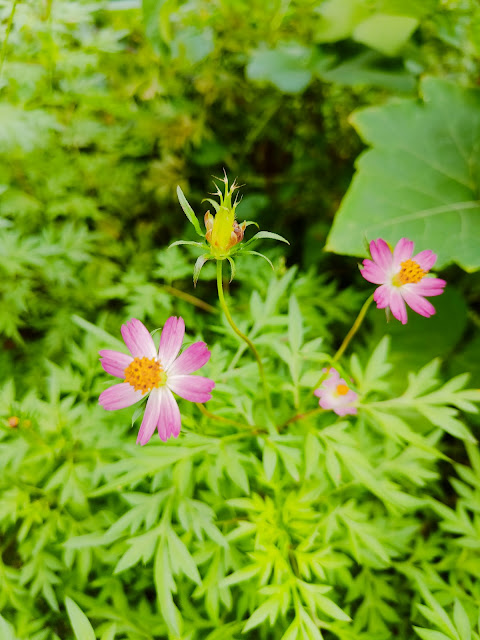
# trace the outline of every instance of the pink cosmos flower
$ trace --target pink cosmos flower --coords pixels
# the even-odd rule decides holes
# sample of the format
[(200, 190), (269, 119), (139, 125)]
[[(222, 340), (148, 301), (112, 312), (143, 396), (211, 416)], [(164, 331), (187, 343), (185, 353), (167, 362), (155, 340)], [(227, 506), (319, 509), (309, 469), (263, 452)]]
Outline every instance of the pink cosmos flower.
[(325, 369), (321, 370), (324, 374), (328, 373), (328, 377), (322, 382), (319, 388), (314, 391), (314, 395), (320, 398), (319, 403), (320, 407), (327, 410), (333, 410), (337, 415), (342, 416), (349, 414), (353, 415), (357, 413), (357, 408), (353, 406), (357, 399), (358, 394), (349, 388), (345, 380), (341, 378), (337, 370), (333, 368)]
[(102, 391), (98, 402), (107, 410), (121, 409), (130, 406), (150, 393), (137, 439), (137, 444), (145, 445), (150, 439), (157, 427), (160, 438), (165, 441), (171, 436), (177, 437), (181, 427), (180, 411), (172, 392), (189, 401), (202, 403), (211, 399), (211, 392), (215, 384), (210, 378), (189, 375), (203, 366), (209, 359), (211, 354), (204, 342), (197, 342), (188, 347), (182, 354), (178, 356), (184, 338), (185, 326), (183, 318), (171, 317), (165, 323), (161, 335), (159, 348), (157, 353), (152, 337), (145, 326), (138, 319), (132, 319), (121, 327), (122, 336), (131, 355), (111, 350), (100, 350), (102, 368), (107, 372), (125, 381)]
[(431, 250), (424, 250), (412, 257), (414, 242), (402, 237), (398, 242), (393, 251), (383, 239), (370, 242), (370, 249), (372, 260), (365, 258), (361, 271), (362, 275), (367, 281), (380, 285), (374, 293), (374, 299), (379, 309), (389, 307), (394, 317), (406, 325), (407, 320), (407, 313), (405, 303), (414, 311), (425, 317), (429, 317), (435, 313), (435, 308), (424, 296), (436, 296), (442, 294), (447, 281), (434, 277), (426, 277), (438, 257)]

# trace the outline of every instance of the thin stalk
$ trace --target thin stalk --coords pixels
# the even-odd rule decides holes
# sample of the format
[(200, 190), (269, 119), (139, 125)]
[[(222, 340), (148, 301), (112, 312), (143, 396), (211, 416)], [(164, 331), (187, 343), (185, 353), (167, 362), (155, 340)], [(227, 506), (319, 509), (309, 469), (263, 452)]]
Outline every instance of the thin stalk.
[[(365, 302), (362, 307), (352, 326), (348, 332), (339, 348), (333, 357), (331, 363), (332, 365), (339, 360), (342, 356), (360, 327), (371, 304), (373, 300), (373, 293)], [(315, 386), (317, 389), (328, 375), (328, 369), (327, 372), (322, 374)]]
[(174, 287), (173, 286), (164, 284), (165, 285), (160, 285), (166, 292), (181, 299), (210, 313), (215, 314), (219, 311), (214, 307), (201, 299)]
[(360, 327), (369, 308), (373, 300), (373, 293), (365, 302), (351, 328), (345, 337), (342, 343), (333, 358), (333, 363), (339, 360), (347, 348), (350, 342), (357, 332)]
[(295, 415), (286, 421), (278, 427), (279, 432), (281, 430), (291, 423), (296, 422), (303, 419), (308, 418), (321, 413), (325, 411), (322, 407), (317, 407), (317, 408), (301, 413)]
[(230, 425), (240, 427), (244, 429), (253, 429), (258, 431), (260, 428), (255, 425), (251, 425), (230, 419), (211, 412), (201, 403), (196, 403), (196, 405), (202, 414), (207, 417), (213, 420), (219, 421)]
[(19, 0), (14, 0), (8, 21), (6, 29), (5, 38), (1, 49), (0, 56), (0, 76), (2, 71), (3, 66), (6, 55), (7, 48), (9, 36), (13, 26), (13, 21), (17, 4), (18, 4)]
[[(339, 360), (347, 348), (360, 327), (373, 300), (373, 293), (365, 302), (362, 307), (352, 326), (343, 341), (339, 348), (333, 357), (331, 363), (332, 365)], [(286, 422), (282, 424), (280, 428), (283, 428), (291, 423), (321, 412), (322, 408), (309, 411), (305, 413), (300, 413), (295, 415)], [(318, 388), (328, 375), (329, 368), (327, 368), (327, 372), (323, 373), (313, 388)]]
[(223, 260), (217, 260), (217, 286), (220, 305), (225, 315), (227, 320), (234, 331), (248, 346), (251, 350), (257, 363), (262, 384), (267, 410), (270, 415), (272, 414), (272, 409), (265, 372), (262, 361), (258, 352), (252, 341), (236, 325), (231, 315), (225, 300), (223, 288), (223, 279), (222, 272)]

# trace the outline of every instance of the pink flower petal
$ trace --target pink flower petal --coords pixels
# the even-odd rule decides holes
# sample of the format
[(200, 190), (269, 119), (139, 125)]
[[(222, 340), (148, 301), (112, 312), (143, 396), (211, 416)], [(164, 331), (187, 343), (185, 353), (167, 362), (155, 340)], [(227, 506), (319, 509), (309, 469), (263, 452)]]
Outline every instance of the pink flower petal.
[(133, 357), (139, 357), (156, 358), (156, 349), (152, 338), (146, 327), (137, 319), (133, 319), (121, 326), (121, 332), (126, 345)]
[(137, 444), (144, 445), (148, 443), (156, 428), (160, 414), (161, 398), (162, 395), (159, 389), (154, 389), (151, 393), (146, 405), (145, 411), (139, 431), (137, 439)]
[(214, 381), (208, 378), (200, 376), (182, 375), (176, 375), (172, 377), (169, 376), (167, 382), (168, 387), (179, 396), (189, 401), (202, 403), (211, 399), (211, 392), (215, 385)]
[(319, 394), (315, 394), (320, 397), (319, 404), (320, 407), (326, 410), (330, 410), (333, 409), (333, 404), (332, 399), (321, 393)]
[(210, 359), (211, 353), (204, 342), (196, 342), (187, 348), (173, 363), (169, 369), (169, 376), (183, 374), (189, 374), (197, 370), (206, 364), (206, 362)]
[(374, 293), (374, 300), (377, 304), (377, 308), (381, 309), (389, 306), (390, 302), (392, 287), (386, 284), (384, 284), (377, 288)]
[(430, 250), (425, 250), (415, 255), (412, 259), (419, 264), (419, 265), (423, 270), (428, 271), (432, 268), (436, 261), (437, 255)]
[(184, 320), (180, 317), (178, 318), (173, 316), (167, 319), (162, 331), (158, 353), (159, 360), (164, 370), (167, 371), (169, 367), (175, 360), (181, 348), (184, 336), (185, 328)]
[(349, 414), (353, 415), (357, 414), (357, 408), (353, 406), (340, 406), (332, 409), (338, 415), (342, 417)]
[(407, 313), (404, 301), (400, 292), (398, 288), (393, 288), (390, 293), (390, 300), (389, 305), (392, 312), (393, 316), (404, 324), (408, 323), (407, 322)]
[(370, 250), (372, 258), (377, 265), (383, 270), (387, 270), (391, 268), (393, 258), (391, 250), (387, 243), (382, 239), (378, 239), (375, 241), (370, 241)]
[(122, 409), (132, 405), (139, 401), (143, 397), (141, 390), (135, 391), (133, 386), (128, 383), (122, 383), (115, 385), (108, 388), (102, 392), (99, 398), (99, 403), (107, 410), (113, 410)]
[(435, 314), (435, 309), (432, 304), (423, 297), (405, 287), (402, 287), (401, 294), (406, 303), (417, 313), (425, 317), (429, 317)]
[(405, 261), (411, 258), (413, 252), (414, 242), (409, 240), (406, 238), (401, 238), (395, 247), (393, 255), (393, 262), (396, 267), (400, 267), (401, 262)]
[(371, 260), (365, 259), (363, 262), (364, 267), (360, 269), (362, 276), (368, 281), (375, 284), (382, 284), (386, 282), (388, 276), (384, 270), (379, 266)]
[(177, 437), (180, 431), (181, 425), (181, 418), (179, 409), (177, 403), (170, 390), (164, 387), (162, 390), (162, 399), (160, 409), (160, 414), (158, 420), (158, 430), (160, 438), (164, 441), (168, 440), (172, 436)]
[(99, 353), (101, 357), (100, 361), (103, 368), (106, 372), (114, 376), (121, 378), (125, 377), (124, 371), (134, 359), (131, 356), (123, 353), (111, 350), (101, 350)]
[(441, 295), (443, 291), (446, 284), (446, 281), (442, 279), (431, 277), (424, 277), (420, 282), (410, 285), (411, 291), (419, 295), (426, 296), (434, 296)]

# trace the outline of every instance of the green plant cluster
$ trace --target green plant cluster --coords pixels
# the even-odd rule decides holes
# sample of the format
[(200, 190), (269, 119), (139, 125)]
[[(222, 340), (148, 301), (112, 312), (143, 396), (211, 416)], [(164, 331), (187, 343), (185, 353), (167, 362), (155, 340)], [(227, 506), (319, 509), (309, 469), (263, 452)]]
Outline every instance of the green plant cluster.
[[(0, 337), (0, 640), (241, 640), (390, 640), (479, 640), (480, 459), (477, 446), (480, 357), (478, 302), (480, 164), (478, 159), (480, 11), (475, 0), (261, 0), (0, 0)], [(213, 353), (204, 373), (216, 381), (214, 396), (204, 410), (181, 400), (182, 431), (178, 440), (136, 447), (131, 409), (111, 413), (98, 406), (98, 395), (110, 383), (98, 363), (99, 348), (125, 349), (118, 334), (121, 323), (135, 316), (154, 330), (172, 314), (185, 318), (188, 342), (203, 338)], [(381, 236), (393, 244), (403, 235), (436, 252), (448, 285), (433, 318), (410, 317), (405, 328), (371, 308), (363, 332), (338, 365), (360, 396), (358, 415), (341, 419), (332, 412), (318, 413), (312, 390), (370, 290), (357, 272), (355, 258), (366, 257), (364, 242)], [(206, 263), (194, 290), (191, 279), (195, 250), (166, 246), (179, 238), (193, 239), (175, 195), (178, 184), (195, 210), (223, 168), (246, 185), (237, 215), (287, 238), (292, 245), (265, 249), (276, 270), (250, 256), (240, 256), (226, 296), (235, 319), (261, 354), (272, 395), (272, 417), (267, 414), (256, 363), (223, 317), (215, 296), (213, 264)]]

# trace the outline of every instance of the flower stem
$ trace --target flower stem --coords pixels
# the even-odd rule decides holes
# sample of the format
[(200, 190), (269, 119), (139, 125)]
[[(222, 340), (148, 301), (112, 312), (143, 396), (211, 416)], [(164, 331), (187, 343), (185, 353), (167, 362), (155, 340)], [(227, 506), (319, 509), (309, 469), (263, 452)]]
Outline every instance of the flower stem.
[(209, 411), (204, 405), (200, 403), (196, 403), (196, 405), (202, 414), (207, 417), (211, 419), (219, 421), (230, 425), (252, 430), (261, 431), (261, 429), (255, 425), (251, 425), (243, 422), (241, 422), (215, 414)]
[[(331, 362), (332, 365), (339, 360), (342, 356), (360, 327), (371, 304), (373, 300), (373, 293), (365, 302), (362, 307), (352, 326), (348, 332), (339, 348), (334, 355)], [(329, 367), (327, 367), (327, 372), (322, 374), (315, 386), (317, 389), (328, 375)]]
[(272, 409), (265, 372), (262, 361), (258, 352), (252, 341), (236, 325), (231, 315), (225, 300), (223, 288), (223, 281), (222, 270), (223, 260), (217, 260), (217, 286), (220, 305), (225, 315), (227, 320), (234, 331), (248, 346), (251, 350), (254, 356), (258, 366), (260, 376), (262, 383), (265, 400), (268, 413), (271, 415)]
[(9, 36), (13, 26), (13, 21), (17, 4), (19, 0), (14, 0), (11, 9), (6, 29), (5, 37), (1, 48), (0, 55), (0, 74), (1, 74), (6, 55)]
[(356, 319), (353, 324), (333, 358), (333, 363), (339, 360), (347, 348), (350, 342), (360, 327), (367, 312), (369, 307), (373, 300), (373, 293), (365, 302), (362, 307)]
[(279, 426), (278, 430), (280, 431), (288, 425), (294, 422), (305, 419), (312, 416), (317, 415), (325, 411), (322, 407), (317, 407), (317, 408), (301, 413), (295, 415), (289, 419)]

